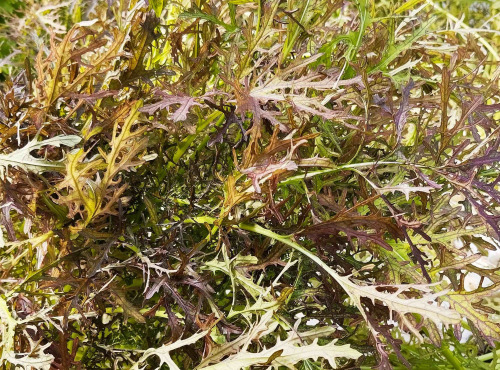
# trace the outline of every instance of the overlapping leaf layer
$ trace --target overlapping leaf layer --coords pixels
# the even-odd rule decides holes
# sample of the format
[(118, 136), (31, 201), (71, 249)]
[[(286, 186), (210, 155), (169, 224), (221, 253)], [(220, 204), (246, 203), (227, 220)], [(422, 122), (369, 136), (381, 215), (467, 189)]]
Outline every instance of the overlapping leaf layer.
[(498, 7), (494, 3), (461, 1), (468, 9), (438, 1), (246, 0), (155, 0), (54, 2), (34, 1), (2, 9), (1, 40), (10, 40), (2, 50), (0, 106), (0, 364), (6, 368), (66, 369), (75, 368), (260, 369), (396, 368), (495, 369), (500, 332), (500, 280), (498, 254), (500, 231), (499, 121), (500, 117)]

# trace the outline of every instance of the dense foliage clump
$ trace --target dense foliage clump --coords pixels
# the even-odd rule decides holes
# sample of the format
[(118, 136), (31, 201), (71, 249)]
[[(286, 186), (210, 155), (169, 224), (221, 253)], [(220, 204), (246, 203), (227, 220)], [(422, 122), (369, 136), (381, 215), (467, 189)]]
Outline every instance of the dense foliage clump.
[(497, 3), (484, 1), (251, 0), (145, 0), (51, 2), (11, 0), (0, 6), (0, 70), (4, 80), (0, 88), (0, 334), (0, 362), (5, 368), (226, 369), (321, 369), (338, 368), (495, 369), (499, 358), (500, 278), (498, 256), (500, 232), (499, 20)]

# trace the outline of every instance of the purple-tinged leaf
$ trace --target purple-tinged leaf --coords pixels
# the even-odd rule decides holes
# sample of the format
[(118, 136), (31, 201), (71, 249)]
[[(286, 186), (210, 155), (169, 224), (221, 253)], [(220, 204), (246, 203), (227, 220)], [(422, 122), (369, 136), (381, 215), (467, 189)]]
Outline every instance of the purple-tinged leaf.
[[(242, 124), (241, 120), (235, 113), (235, 106), (224, 106), (223, 104), (217, 105), (205, 98), (205, 103), (210, 107), (218, 110), (224, 114), (225, 118), (225, 122), (223, 126), (217, 130), (217, 131), (210, 139), (207, 145), (212, 146), (216, 143), (222, 143), (224, 139), (224, 136), (231, 125), (231, 124), (236, 123), (240, 129), (242, 137), (240, 142), (247, 140), (247, 136)], [(229, 107), (229, 111), (225, 109)], [(235, 145), (238, 146), (239, 142)]]
[(159, 110), (166, 109), (173, 105), (180, 105), (171, 115), (172, 120), (175, 122), (187, 120), (186, 119), (190, 109), (194, 106), (200, 106), (202, 105), (195, 100), (198, 98), (185, 95), (169, 95), (162, 91), (157, 90), (155, 94), (161, 97), (161, 100), (155, 103), (143, 106), (139, 111), (149, 114), (153, 114)]
[(277, 163), (272, 163), (262, 166), (249, 167), (249, 168), (241, 170), (241, 173), (246, 174), (252, 181), (254, 189), (256, 193), (261, 193), (260, 182), (264, 181), (270, 176), (275, 173), (279, 171), (294, 171), (298, 169), (297, 164), (293, 161), (286, 158)]
[(401, 102), (399, 108), (394, 117), (396, 127), (397, 139), (397, 144), (399, 145), (401, 141), (402, 135), (403, 130), (406, 124), (408, 111), (410, 110), (409, 101), (411, 91), (415, 85), (414, 81), (411, 78), (407, 85), (403, 88), (402, 93), (402, 97)]
[(384, 240), (384, 233), (388, 232), (392, 237), (403, 239), (403, 235), (398, 228), (390, 218), (374, 215), (363, 216), (351, 214), (343, 214), (341, 213), (330, 220), (309, 226), (304, 230), (300, 234), (317, 241), (322, 239), (326, 240), (331, 239), (336, 240), (340, 240), (342, 234), (345, 234), (349, 240), (356, 239), (359, 245), (364, 245), (369, 242), (371, 242), (382, 247), (387, 250), (391, 251), (392, 247)]

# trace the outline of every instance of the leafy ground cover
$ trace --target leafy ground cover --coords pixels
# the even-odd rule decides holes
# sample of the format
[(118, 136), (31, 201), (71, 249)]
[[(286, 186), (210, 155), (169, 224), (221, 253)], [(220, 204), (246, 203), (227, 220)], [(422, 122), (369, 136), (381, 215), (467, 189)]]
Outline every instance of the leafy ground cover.
[(498, 248), (500, 210), (499, 171), (499, 7), (495, 1), (385, 1), (301, 0), (83, 1), (69, 2), (4, 2), (0, 27), (2, 83), (0, 97), (0, 333), (0, 362), (4, 368), (45, 369), (297, 369), (498, 369), (500, 308)]

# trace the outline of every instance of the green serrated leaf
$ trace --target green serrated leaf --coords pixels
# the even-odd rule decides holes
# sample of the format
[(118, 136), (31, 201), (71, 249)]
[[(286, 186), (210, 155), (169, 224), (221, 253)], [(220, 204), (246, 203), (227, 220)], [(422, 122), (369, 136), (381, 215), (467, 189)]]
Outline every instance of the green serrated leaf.
[(233, 32), (237, 30), (237, 27), (230, 24), (225, 23), (214, 16), (209, 14), (203, 13), (201, 10), (195, 9), (192, 10), (184, 12), (179, 15), (180, 18), (197, 18), (202, 19), (223, 27), (229, 32)]
[(380, 70), (384, 71), (392, 61), (396, 59), (401, 53), (411, 48), (414, 43), (419, 39), (424, 36), (428, 28), (436, 21), (434, 17), (427, 21), (418, 29), (410, 36), (406, 38), (404, 42), (396, 45), (390, 45), (387, 51), (384, 56), (379, 63), (370, 70), (370, 72), (375, 72)]

